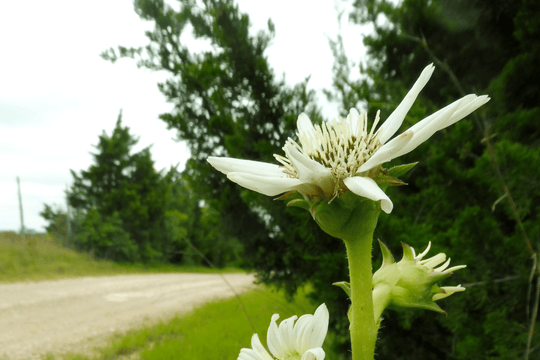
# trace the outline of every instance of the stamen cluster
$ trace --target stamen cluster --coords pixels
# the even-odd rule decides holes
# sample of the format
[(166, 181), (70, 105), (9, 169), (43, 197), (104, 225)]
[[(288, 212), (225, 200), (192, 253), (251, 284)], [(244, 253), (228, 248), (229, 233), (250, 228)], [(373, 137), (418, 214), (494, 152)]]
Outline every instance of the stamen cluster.
[[(296, 133), (301, 145), (289, 138), (287, 143), (293, 145), (307, 157), (321, 164), (330, 170), (335, 183), (334, 196), (339, 195), (343, 191), (343, 179), (356, 175), (359, 168), (382, 146), (378, 133), (373, 134), (379, 119), (380, 112), (377, 112), (376, 120), (368, 133), (368, 126), (367, 113), (363, 113), (356, 118), (349, 117), (345, 120), (341, 118), (322, 123), (322, 125), (313, 125), (313, 131)], [(298, 174), (291, 161), (287, 156), (273, 155), (284, 167), (283, 171), (292, 178), (298, 178)]]

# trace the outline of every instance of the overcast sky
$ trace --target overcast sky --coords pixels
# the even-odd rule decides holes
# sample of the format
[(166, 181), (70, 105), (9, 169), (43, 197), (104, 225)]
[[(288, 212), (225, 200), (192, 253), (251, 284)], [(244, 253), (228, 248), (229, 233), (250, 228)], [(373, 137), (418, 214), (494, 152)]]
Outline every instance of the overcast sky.
[[(39, 214), (44, 203), (65, 206), (65, 190), (71, 179), (70, 169), (77, 171), (88, 168), (92, 160), (90, 153), (104, 129), (110, 135), (120, 110), (123, 109), (123, 121), (140, 140), (137, 150), (153, 144), (151, 152), (158, 170), (178, 164), (181, 170), (190, 154), (184, 145), (173, 140), (176, 132), (168, 131), (158, 115), (171, 109), (157, 88), (157, 83), (167, 78), (167, 74), (137, 68), (132, 60), (124, 59), (112, 64), (101, 59), (98, 54), (110, 47), (147, 45), (144, 30), (152, 28), (152, 24), (141, 20), (134, 12), (131, 0), (95, 0), (91, 2), (68, 0), (23, 0), (4, 2), (0, 14), (0, 27), (2, 50), (0, 61), (0, 184), (0, 230), (18, 230), (20, 226), (17, 193), (16, 176), (20, 177), (21, 182), (25, 227), (43, 232), (45, 222)], [(271, 65), (279, 76), (284, 73), (289, 84), (295, 84), (311, 74), (310, 87), (317, 90), (326, 116), (337, 116), (335, 106), (326, 102), (320, 90), (331, 86), (333, 58), (326, 37), (336, 38), (339, 27), (333, 1), (319, 1), (315, 7), (310, 0), (266, 1), (239, 0), (240, 10), (249, 14), (255, 31), (266, 27), (268, 17), (276, 24), (276, 38), (267, 53)], [(356, 60), (363, 54), (361, 28), (349, 25), (345, 17), (342, 27), (347, 53)]]

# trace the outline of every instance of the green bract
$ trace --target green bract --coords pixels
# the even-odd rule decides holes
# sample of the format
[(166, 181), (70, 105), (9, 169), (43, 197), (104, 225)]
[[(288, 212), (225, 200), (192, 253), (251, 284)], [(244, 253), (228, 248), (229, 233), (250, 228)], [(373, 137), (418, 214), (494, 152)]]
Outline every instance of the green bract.
[(446, 314), (435, 302), (456, 292), (466, 290), (459, 285), (454, 287), (439, 287), (437, 284), (451, 275), (454, 271), (467, 267), (463, 265), (448, 268), (451, 259), (446, 260), (446, 255), (442, 252), (433, 257), (423, 260), (430, 248), (431, 242), (425, 251), (417, 256), (413, 248), (402, 242), (404, 253), (401, 262), (395, 263), (392, 255), (387, 247), (379, 241), (383, 257), (383, 263), (381, 267), (373, 276), (373, 291), (375, 315), (377, 319), (385, 308), (399, 310), (405, 308), (413, 308), (426, 309)]
[(374, 232), (381, 209), (380, 203), (365, 198), (359, 197), (350, 191), (333, 200), (329, 203), (327, 199), (317, 200), (311, 205), (310, 211), (313, 218), (322, 229), (331, 236), (347, 241), (353, 241), (359, 238), (363, 234)]

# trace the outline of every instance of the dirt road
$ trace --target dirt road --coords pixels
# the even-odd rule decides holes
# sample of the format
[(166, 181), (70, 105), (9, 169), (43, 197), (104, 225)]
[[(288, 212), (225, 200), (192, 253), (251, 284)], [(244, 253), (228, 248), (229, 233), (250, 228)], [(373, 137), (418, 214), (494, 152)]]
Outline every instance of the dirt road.
[[(148, 318), (153, 320), (169, 317), (179, 312), (186, 312), (203, 303), (213, 299), (232, 296), (233, 294), (220, 276), (215, 274), (151, 274), (149, 275), (126, 275), (106, 277), (91, 277), (51, 281), (5, 284), (0, 284), (0, 359), (18, 360), (39, 358), (39, 354), (64, 350), (75, 350), (89, 338), (99, 338), (117, 331), (124, 331)], [(225, 277), (237, 292), (247, 289), (253, 282), (254, 277), (243, 274), (226, 274)]]

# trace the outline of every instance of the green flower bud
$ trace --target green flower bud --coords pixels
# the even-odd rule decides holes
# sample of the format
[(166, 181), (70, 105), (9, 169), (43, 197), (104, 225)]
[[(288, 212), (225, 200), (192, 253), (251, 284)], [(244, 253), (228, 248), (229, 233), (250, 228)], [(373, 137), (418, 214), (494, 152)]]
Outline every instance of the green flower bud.
[(455, 271), (466, 267), (466, 264), (449, 268), (450, 258), (445, 262), (447, 256), (443, 253), (438, 254), (433, 257), (423, 260), (430, 248), (431, 242), (425, 251), (417, 256), (413, 248), (402, 242), (404, 254), (401, 262), (395, 263), (390, 251), (383, 243), (379, 241), (383, 257), (383, 263), (381, 267), (373, 276), (373, 290), (375, 315), (377, 319), (385, 308), (399, 310), (405, 308), (415, 308), (431, 310), (447, 314), (434, 302), (466, 289), (459, 285), (452, 287), (440, 287), (436, 284), (448, 277)]

